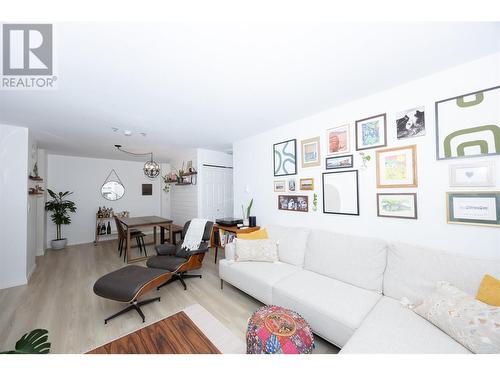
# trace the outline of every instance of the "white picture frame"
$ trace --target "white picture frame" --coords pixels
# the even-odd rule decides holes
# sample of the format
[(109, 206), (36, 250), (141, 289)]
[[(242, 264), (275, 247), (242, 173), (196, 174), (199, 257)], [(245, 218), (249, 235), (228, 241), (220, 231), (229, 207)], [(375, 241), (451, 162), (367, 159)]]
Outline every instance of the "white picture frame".
[(338, 126), (327, 129), (326, 134), (326, 151), (327, 156), (331, 156), (350, 152), (350, 124), (346, 124)]
[(495, 186), (495, 161), (484, 161), (480, 162), (463, 164), (454, 164), (449, 166), (449, 183), (450, 187), (490, 187)]

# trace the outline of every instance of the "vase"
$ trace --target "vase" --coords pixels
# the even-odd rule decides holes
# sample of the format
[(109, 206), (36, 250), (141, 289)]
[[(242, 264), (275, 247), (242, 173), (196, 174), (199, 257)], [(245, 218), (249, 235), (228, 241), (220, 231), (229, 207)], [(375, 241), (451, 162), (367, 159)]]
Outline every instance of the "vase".
[(249, 216), (248, 221), (249, 219), (249, 227), (256, 227), (256, 216)]

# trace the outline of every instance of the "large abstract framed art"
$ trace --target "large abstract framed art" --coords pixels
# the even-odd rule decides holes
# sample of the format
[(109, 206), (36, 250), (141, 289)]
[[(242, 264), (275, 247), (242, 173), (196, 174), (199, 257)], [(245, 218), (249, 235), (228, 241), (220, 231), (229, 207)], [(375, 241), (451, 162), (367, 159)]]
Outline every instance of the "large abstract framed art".
[(435, 102), (436, 120), (436, 145), (437, 159), (447, 159), (494, 155), (500, 154), (500, 85), (491, 88)]
[(297, 143), (296, 139), (290, 140), (274, 144), (273, 147), (274, 172), (274, 176), (282, 176), (293, 175), (297, 174)]

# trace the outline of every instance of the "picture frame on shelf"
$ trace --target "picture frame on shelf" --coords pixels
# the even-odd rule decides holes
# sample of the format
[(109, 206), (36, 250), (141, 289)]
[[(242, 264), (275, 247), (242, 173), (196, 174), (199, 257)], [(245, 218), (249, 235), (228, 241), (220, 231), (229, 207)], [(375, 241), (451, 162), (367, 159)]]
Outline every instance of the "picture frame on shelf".
[(437, 160), (500, 155), (500, 114), (498, 110), (500, 103), (500, 85), (489, 88), (435, 102), (436, 150), (436, 156)]
[(281, 210), (289, 211), (304, 212), (308, 212), (309, 210), (308, 200), (308, 196), (304, 195), (278, 195), (278, 209)]
[(483, 162), (449, 165), (449, 183), (450, 187), (490, 187), (495, 186), (495, 161), (483, 161)]
[(387, 145), (386, 133), (387, 128), (386, 119), (386, 113), (362, 119), (355, 122), (356, 149), (357, 151), (383, 147)]
[(275, 180), (274, 183), (274, 192), (286, 192), (286, 181), (284, 180)]
[(297, 174), (297, 139), (291, 139), (286, 141), (280, 142), (273, 145), (273, 168), (275, 177), (282, 176), (286, 176), (293, 175)]
[(380, 217), (398, 218), (407, 219), (417, 219), (417, 197), (416, 193), (377, 193), (377, 216)]
[(500, 227), (500, 191), (476, 191), (474, 192), (447, 192), (446, 197), (447, 223), (452, 224), (462, 224), (484, 226)]
[(352, 215), (359, 215), (359, 195), (358, 170), (347, 170), (345, 171), (326, 172), (322, 174), (323, 200), (323, 212), (329, 214)]
[(302, 168), (316, 167), (321, 165), (320, 154), (320, 137), (316, 137), (307, 139), (301, 141), (301, 152)]
[(425, 125), (425, 109), (423, 105), (418, 107), (414, 108), (397, 113), (396, 117), (396, 121), (397, 139), (402, 140), (414, 137), (424, 136), (426, 134)]
[(346, 124), (331, 128), (326, 130), (327, 151), (327, 155), (330, 156), (344, 153), (348, 153), (350, 150), (350, 124)]
[(301, 178), (300, 181), (300, 190), (305, 190), (303, 191), (310, 190), (314, 190), (314, 178)]
[(377, 188), (403, 188), (418, 187), (417, 167), (417, 150), (416, 145), (408, 145), (410, 146), (405, 146), (380, 150), (376, 150), (376, 172)]
[(325, 168), (328, 170), (334, 169), (351, 168), (353, 167), (353, 155), (351, 154), (349, 155), (335, 156), (331, 157), (327, 157), (325, 161)]

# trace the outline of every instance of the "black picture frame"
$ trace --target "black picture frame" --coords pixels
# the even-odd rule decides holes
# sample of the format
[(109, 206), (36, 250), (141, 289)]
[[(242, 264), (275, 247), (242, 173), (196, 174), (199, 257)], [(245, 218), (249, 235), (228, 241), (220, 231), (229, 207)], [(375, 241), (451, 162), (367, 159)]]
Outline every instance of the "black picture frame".
[[(382, 113), (377, 115), (376, 115), (355, 121), (355, 137), (356, 151), (362, 151), (376, 148), (385, 147), (387, 146), (387, 117), (386, 113)], [(372, 119), (376, 118), (378, 117), (383, 117), (384, 121), (384, 125), (383, 129), (384, 135), (384, 143), (382, 144), (368, 147), (364, 147), (360, 148), (358, 142), (358, 123), (359, 123)]]
[[(376, 194), (377, 202), (377, 216), (380, 217), (395, 218), (415, 220), (418, 219), (417, 195), (416, 193), (378, 193)], [(409, 216), (387, 215), (380, 214), (380, 202), (379, 197), (382, 196), (390, 196), (393, 195), (406, 195), (411, 196), (413, 197), (414, 205), (414, 216), (408, 217)]]
[[(343, 155), (328, 157), (325, 160), (325, 169), (327, 170), (340, 169), (349, 168), (353, 168), (353, 154), (348, 154), (350, 155)], [(332, 159), (339, 159), (341, 158), (350, 158), (350, 163), (348, 166), (328, 167), (328, 161)]]
[[(273, 173), (275, 177), (289, 176), (298, 174), (297, 173), (297, 139), (291, 139), (284, 141), (273, 144)], [(285, 143), (290, 143), (288, 142), (293, 142), (294, 156), (294, 173), (276, 173), (276, 148), (277, 146)]]
[[(360, 216), (359, 183), (359, 179), (358, 170), (342, 170), (340, 171), (330, 172), (326, 172), (322, 173), (322, 186), (323, 208), (323, 213), (328, 214), (334, 214), (354, 216)], [(355, 176), (356, 196), (356, 213), (344, 212), (331, 212), (326, 210), (326, 206), (325, 204), (326, 200), (325, 189), (325, 175), (339, 174), (342, 173), (351, 173)]]
[(152, 196), (153, 185), (151, 184), (142, 184), (142, 195), (145, 196)]

